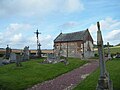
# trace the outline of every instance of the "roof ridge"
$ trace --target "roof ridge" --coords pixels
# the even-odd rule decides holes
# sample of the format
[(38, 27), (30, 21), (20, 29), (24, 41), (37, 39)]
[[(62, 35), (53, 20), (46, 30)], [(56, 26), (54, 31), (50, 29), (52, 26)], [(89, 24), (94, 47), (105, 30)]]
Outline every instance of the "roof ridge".
[(54, 42), (58, 42), (71, 41), (79, 40), (83, 40), (83, 35), (85, 35), (85, 33), (89, 30), (87, 29), (85, 30), (76, 32), (68, 33), (62, 33), (58, 35), (54, 41)]
[(81, 32), (85, 32), (87, 30), (81, 30), (83, 31), (79, 31), (67, 33), (61, 33), (64, 34), (71, 34)]

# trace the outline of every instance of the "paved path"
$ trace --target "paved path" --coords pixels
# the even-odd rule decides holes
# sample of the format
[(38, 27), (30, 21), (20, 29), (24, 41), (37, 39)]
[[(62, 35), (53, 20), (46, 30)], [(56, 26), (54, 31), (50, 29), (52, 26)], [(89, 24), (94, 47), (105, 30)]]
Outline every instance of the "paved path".
[(84, 65), (83, 66), (73, 70), (74, 71), (69, 72), (55, 78), (55, 79), (44, 82), (33, 86), (32, 88), (28, 88), (27, 90), (70, 90), (76, 86), (78, 84), (84, 79), (91, 73), (99, 66), (98, 63), (98, 61), (96, 61), (92, 60), (91, 62)]

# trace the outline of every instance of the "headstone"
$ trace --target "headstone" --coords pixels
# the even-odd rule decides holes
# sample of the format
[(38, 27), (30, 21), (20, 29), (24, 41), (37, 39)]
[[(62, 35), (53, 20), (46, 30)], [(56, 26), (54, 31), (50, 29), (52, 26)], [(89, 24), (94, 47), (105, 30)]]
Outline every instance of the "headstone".
[(65, 56), (64, 59), (59, 59), (61, 60), (59, 61), (64, 63), (64, 65), (68, 65), (69, 63), (67, 58)]
[(2, 63), (2, 59), (0, 57), (0, 66), (4, 65)]
[(9, 57), (11, 63), (16, 62), (16, 54), (15, 53), (11, 53), (10, 55), (10, 59)]
[(110, 53), (109, 42), (107, 42), (108, 50), (108, 59), (111, 60), (112, 58)]
[(21, 62), (22, 60), (22, 56), (20, 55), (16, 55), (16, 65), (17, 67), (21, 67), (22, 66)]
[(116, 58), (120, 58), (120, 53), (117, 53), (115, 57)]
[(23, 52), (23, 59), (24, 61), (29, 60), (29, 53), (30, 55), (29, 50), (29, 46), (25, 46)]
[(97, 22), (98, 29), (97, 34), (97, 43), (98, 47), (99, 59), (100, 73), (100, 76), (98, 82), (96, 90), (113, 90), (112, 81), (110, 79), (109, 74), (106, 70), (106, 68), (104, 56), (103, 47), (103, 43), (102, 34), (101, 34), (99, 22)]
[(3, 59), (2, 61), (2, 65), (3, 63), (5, 65), (10, 63), (10, 60), (6, 59)]
[(47, 62), (50, 63), (54, 63), (55, 61), (55, 64), (57, 60), (55, 56), (53, 56), (55, 55), (50, 53), (50, 55), (48, 52), (47, 57)]
[[(47, 54), (47, 59), (43, 62), (49, 63), (56, 64), (54, 63), (62, 62), (66, 65), (70, 64), (69, 63), (67, 58), (62, 56), (60, 57), (61, 56), (56, 56), (53, 54)], [(61, 57), (62, 57), (62, 58), (61, 59)]]
[(8, 45), (7, 44), (5, 56), (7, 60), (8, 58), (9, 60), (10, 54), (12, 52), (11, 47), (10, 49)]

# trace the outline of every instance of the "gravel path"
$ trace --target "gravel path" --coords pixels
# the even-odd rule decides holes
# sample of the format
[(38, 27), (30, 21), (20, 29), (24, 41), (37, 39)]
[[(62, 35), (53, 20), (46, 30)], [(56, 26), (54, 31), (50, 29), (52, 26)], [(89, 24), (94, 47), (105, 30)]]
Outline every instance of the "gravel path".
[(56, 78), (52, 80), (47, 81), (33, 86), (32, 88), (28, 88), (27, 90), (70, 90), (72, 89), (84, 79), (91, 73), (99, 66), (97, 61), (93, 61), (93, 59), (91, 62), (84, 65), (83, 66), (73, 70), (74, 71), (69, 72), (57, 77), (58, 78)]

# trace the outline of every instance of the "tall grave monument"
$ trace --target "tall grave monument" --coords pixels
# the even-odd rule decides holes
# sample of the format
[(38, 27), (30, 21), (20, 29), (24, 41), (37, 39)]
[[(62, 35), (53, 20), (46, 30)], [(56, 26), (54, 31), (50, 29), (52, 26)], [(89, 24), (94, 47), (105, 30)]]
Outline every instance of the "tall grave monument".
[(109, 42), (107, 42), (108, 50), (108, 59), (111, 60), (112, 58), (110, 53)]
[(103, 43), (102, 34), (101, 34), (99, 22), (97, 22), (98, 31), (97, 32), (97, 42), (99, 57), (99, 61), (100, 71), (100, 75), (97, 86), (96, 90), (113, 90), (113, 88), (112, 83), (110, 79), (109, 74), (106, 70), (106, 68), (104, 56), (103, 47)]

